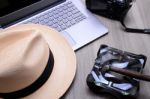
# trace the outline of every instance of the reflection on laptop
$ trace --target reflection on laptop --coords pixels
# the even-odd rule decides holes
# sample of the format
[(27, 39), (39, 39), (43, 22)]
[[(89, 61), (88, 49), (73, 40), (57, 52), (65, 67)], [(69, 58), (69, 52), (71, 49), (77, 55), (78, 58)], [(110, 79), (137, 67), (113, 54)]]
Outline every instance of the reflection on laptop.
[(72, 46), (74, 50), (78, 49), (79, 48), (101, 36), (105, 35), (109, 31), (94, 17), (93, 17), (91, 13), (86, 10), (86, 9), (79, 0), (0, 0), (0, 26), (1, 28), (5, 28), (9, 26), (25, 23), (33, 23), (46, 25), (54, 28), (60, 32), (69, 42)]

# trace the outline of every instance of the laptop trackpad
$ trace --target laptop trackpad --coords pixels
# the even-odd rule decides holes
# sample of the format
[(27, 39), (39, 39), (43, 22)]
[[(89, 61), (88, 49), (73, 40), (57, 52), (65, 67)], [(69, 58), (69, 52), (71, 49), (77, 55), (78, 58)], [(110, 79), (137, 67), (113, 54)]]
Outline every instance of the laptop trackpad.
[(63, 36), (64, 36), (71, 45), (72, 47), (76, 45), (76, 42), (75, 41), (69, 33), (65, 31), (62, 31)]

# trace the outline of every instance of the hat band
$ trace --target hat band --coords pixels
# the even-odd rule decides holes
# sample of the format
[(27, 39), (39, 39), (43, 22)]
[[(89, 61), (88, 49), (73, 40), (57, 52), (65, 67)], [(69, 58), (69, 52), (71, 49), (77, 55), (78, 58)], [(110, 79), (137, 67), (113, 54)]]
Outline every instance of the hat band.
[(51, 74), (54, 64), (54, 60), (52, 52), (50, 50), (49, 54), (49, 58), (46, 66), (43, 72), (37, 80), (30, 85), (20, 90), (8, 93), (0, 93), (0, 97), (5, 98), (6, 99), (7, 98), (12, 99), (16, 98), (14, 99), (24, 97), (36, 91), (37, 90), (47, 81)]

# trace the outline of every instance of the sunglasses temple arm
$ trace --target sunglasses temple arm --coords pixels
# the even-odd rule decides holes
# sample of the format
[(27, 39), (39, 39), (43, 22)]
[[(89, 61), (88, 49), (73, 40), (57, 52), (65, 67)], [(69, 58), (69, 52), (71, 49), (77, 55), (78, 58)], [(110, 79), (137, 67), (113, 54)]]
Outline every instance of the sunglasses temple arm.
[(102, 67), (106, 69), (104, 70), (111, 71), (122, 74), (127, 76), (141, 80), (147, 81), (150, 82), (150, 76), (141, 74), (137, 72), (125, 69), (121, 69), (116, 67), (105, 65), (107, 66)]

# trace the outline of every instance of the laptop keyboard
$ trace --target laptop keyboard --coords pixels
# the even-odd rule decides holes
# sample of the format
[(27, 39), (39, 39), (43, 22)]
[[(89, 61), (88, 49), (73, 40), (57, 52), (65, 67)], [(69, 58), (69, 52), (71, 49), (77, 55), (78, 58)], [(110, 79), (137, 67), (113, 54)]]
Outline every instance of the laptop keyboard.
[(29, 19), (29, 20), (24, 21), (23, 23), (32, 23), (46, 25), (56, 29), (56, 30), (61, 31), (62, 31), (76, 24), (85, 19), (86, 19), (86, 16), (77, 9), (79, 8), (75, 7), (75, 6), (71, 1), (67, 1), (69, 2), (66, 2), (63, 4), (54, 8), (55, 9), (51, 9), (46, 11), (41, 14)]

